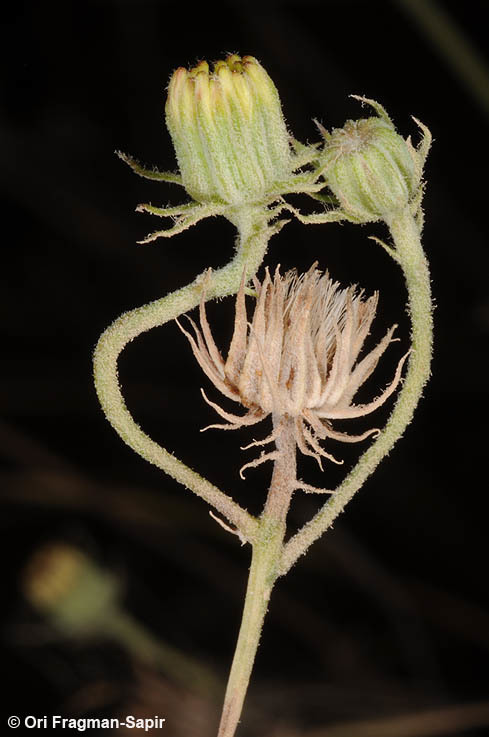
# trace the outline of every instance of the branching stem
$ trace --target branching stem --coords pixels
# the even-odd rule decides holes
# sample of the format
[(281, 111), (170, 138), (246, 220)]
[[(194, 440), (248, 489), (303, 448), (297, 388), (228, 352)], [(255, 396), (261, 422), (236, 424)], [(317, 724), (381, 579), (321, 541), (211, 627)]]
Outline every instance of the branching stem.
[[(166, 472), (205, 500), (235, 527), (240, 537), (252, 544), (252, 557), (242, 621), (225, 697), (218, 737), (233, 737), (239, 721), (272, 589), (277, 578), (287, 572), (314, 541), (324, 533), (403, 433), (410, 421), (430, 373), (432, 345), (432, 305), (428, 266), (420, 241), (419, 226), (407, 207), (404, 212), (387, 222), (395, 245), (393, 256), (403, 270), (406, 280), (412, 328), (412, 348), (404, 384), (386, 427), (317, 515), (285, 544), (286, 519), (293, 491), (301, 486), (296, 473), (296, 444), (292, 419), (273, 417), (277, 448), (272, 479), (266, 503), (260, 519), (256, 519), (229, 497), (147, 436), (132, 418), (126, 406), (118, 384), (117, 359), (128, 342), (149, 329), (160, 326), (194, 308), (200, 301), (204, 274), (192, 283), (161, 299), (122, 315), (102, 334), (94, 354), (94, 374), (97, 393), (108, 420), (127, 444), (143, 457)], [(228, 265), (212, 273), (205, 281), (206, 300), (237, 293), (244, 272), (247, 281), (256, 273), (264, 257), (269, 238), (281, 228), (282, 220), (270, 226), (269, 219), (278, 215), (269, 211), (250, 208), (235, 214), (229, 211), (225, 214), (235, 225), (239, 234), (235, 256)]]

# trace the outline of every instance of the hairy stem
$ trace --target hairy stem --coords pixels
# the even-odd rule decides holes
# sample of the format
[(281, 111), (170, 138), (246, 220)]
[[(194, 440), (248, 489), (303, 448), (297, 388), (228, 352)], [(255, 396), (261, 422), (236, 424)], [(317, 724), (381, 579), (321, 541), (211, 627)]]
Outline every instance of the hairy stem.
[[(127, 344), (142, 333), (155, 327), (161, 326), (195, 307), (199, 303), (202, 287), (202, 274), (192, 283), (160, 299), (123, 314), (102, 334), (94, 353), (94, 379), (99, 400), (108, 420), (121, 437), (131, 448), (148, 461), (157, 466), (205, 500), (237, 527), (245, 538), (251, 542), (256, 534), (258, 522), (228, 496), (146, 435), (134, 420), (126, 406), (119, 386), (117, 364), (119, 355)], [(239, 212), (234, 218), (231, 212), (229, 217), (239, 232), (235, 257), (226, 266), (213, 272), (206, 282), (206, 299), (230, 295), (237, 292), (245, 270), (247, 280), (256, 273), (264, 257), (269, 239), (278, 226), (268, 226), (266, 210), (250, 208)]]
[(396, 246), (396, 255), (405, 275), (408, 294), (408, 304), (412, 327), (411, 331), (412, 347), (405, 379), (394, 408), (386, 426), (377, 439), (361, 457), (357, 464), (329, 500), (310, 522), (291, 538), (285, 546), (280, 568), (280, 575), (284, 575), (306, 551), (310, 545), (326, 531), (383, 458), (389, 453), (395, 443), (402, 435), (413, 416), (414, 411), (421, 397), (423, 389), (429, 377), (432, 352), (432, 304), (428, 264), (422, 248), (418, 226), (407, 208), (404, 212), (387, 223)]
[(274, 463), (272, 479), (266, 503), (259, 522), (259, 531), (253, 546), (252, 558), (241, 625), (225, 696), (218, 737), (233, 737), (239, 721), (272, 589), (279, 574), (278, 566), (283, 550), (283, 543), (286, 527), (286, 518), (296, 481), (296, 448), (293, 427), (290, 421), (283, 424), (281, 432), (276, 441), (278, 455)]

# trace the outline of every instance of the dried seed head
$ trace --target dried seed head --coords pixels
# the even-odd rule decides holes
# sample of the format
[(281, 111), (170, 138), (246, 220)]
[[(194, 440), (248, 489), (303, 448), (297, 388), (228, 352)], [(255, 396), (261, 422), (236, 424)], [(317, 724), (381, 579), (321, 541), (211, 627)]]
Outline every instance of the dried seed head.
[[(313, 266), (307, 273), (300, 276), (293, 270), (281, 277), (278, 267), (272, 280), (267, 270), (262, 283), (255, 279), (257, 296), (252, 323), (248, 323), (245, 302), (244, 279), (237, 295), (234, 331), (227, 357), (224, 361), (214, 341), (206, 316), (204, 294), (200, 306), (200, 331), (192, 321), (195, 337), (181, 328), (189, 340), (194, 354), (204, 372), (224, 395), (240, 403), (249, 410), (244, 416), (233, 415), (204, 398), (228, 424), (210, 425), (222, 429), (234, 429), (256, 423), (271, 413), (276, 428), (282, 418), (294, 418), (297, 445), (302, 452), (319, 460), (323, 457), (334, 459), (317, 442), (328, 437), (347, 442), (355, 442), (379, 431), (375, 428), (357, 436), (334, 431), (331, 420), (355, 418), (371, 413), (385, 402), (398, 386), (405, 357), (399, 362), (393, 381), (377, 398), (365, 405), (354, 405), (352, 401), (359, 388), (373, 372), (381, 356), (391, 341), (396, 325), (392, 326), (375, 348), (358, 360), (376, 311), (379, 294), (366, 298), (355, 286), (344, 289)], [(275, 439), (273, 435), (258, 444)]]

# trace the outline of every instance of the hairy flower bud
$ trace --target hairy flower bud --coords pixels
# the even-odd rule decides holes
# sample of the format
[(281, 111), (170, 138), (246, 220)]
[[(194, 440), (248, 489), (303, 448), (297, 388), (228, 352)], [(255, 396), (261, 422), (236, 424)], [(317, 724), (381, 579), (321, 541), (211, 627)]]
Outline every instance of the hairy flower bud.
[(324, 175), (331, 190), (338, 199), (342, 209), (349, 218), (357, 222), (372, 222), (394, 216), (407, 206), (419, 192), (422, 168), (421, 155), (413, 147), (409, 139), (405, 140), (397, 133), (394, 126), (381, 106), (366, 99), (382, 116), (347, 121), (343, 128), (333, 130), (331, 134), (323, 131), (326, 143), (321, 160)]
[(166, 106), (166, 119), (175, 149), (184, 187), (197, 202), (234, 204), (251, 203), (259, 200), (279, 182), (292, 174), (292, 157), (289, 145), (289, 138), (276, 88), (263, 67), (251, 56), (230, 55), (225, 61), (217, 61), (211, 73), (207, 62), (203, 61), (189, 71), (182, 67), (175, 71), (170, 81)]

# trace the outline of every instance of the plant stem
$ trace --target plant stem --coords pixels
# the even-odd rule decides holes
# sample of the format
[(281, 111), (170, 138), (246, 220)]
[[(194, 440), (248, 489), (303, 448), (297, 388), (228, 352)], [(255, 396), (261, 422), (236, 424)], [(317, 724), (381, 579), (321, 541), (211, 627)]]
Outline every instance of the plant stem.
[(286, 527), (286, 518), (296, 480), (296, 447), (291, 421), (283, 423), (282, 430), (276, 441), (277, 453), (270, 487), (267, 499), (259, 524), (259, 531), (253, 546), (252, 558), (241, 625), (225, 696), (218, 737), (233, 737), (239, 721), (272, 589), (278, 575), (278, 566), (283, 548), (283, 543)]
[(404, 382), (388, 422), (378, 438), (361, 457), (357, 464), (316, 516), (291, 538), (285, 546), (280, 568), (280, 575), (287, 573), (300, 556), (304, 554), (310, 545), (326, 531), (383, 458), (389, 453), (395, 443), (399, 439), (410, 422), (430, 373), (433, 325), (430, 280), (428, 265), (421, 243), (419, 228), (407, 207), (401, 214), (393, 218), (387, 223), (396, 246), (396, 255), (405, 275), (408, 294), (408, 305), (412, 327), (411, 331), (412, 349)]
[[(117, 366), (118, 357), (126, 345), (140, 334), (174, 319), (193, 308), (199, 303), (202, 291), (202, 274), (192, 283), (160, 299), (123, 314), (102, 334), (94, 353), (94, 379), (99, 400), (108, 420), (121, 437), (133, 450), (203, 498), (240, 530), (247, 541), (252, 539), (257, 527), (257, 521), (229, 497), (147, 436), (133, 419), (125, 404), (119, 385)], [(206, 282), (206, 300), (237, 293), (244, 271), (248, 280), (256, 273), (264, 257), (270, 236), (277, 230), (277, 226), (268, 226), (266, 209), (250, 208), (236, 213), (228, 213), (229, 218), (238, 229), (238, 238), (235, 257), (224, 267), (213, 272)]]
[(105, 612), (100, 624), (100, 631), (106, 632), (107, 636), (119, 642), (141, 661), (159, 669), (185, 687), (211, 698), (217, 698), (221, 684), (211, 671), (197, 660), (157, 638), (127, 612), (118, 606)]

